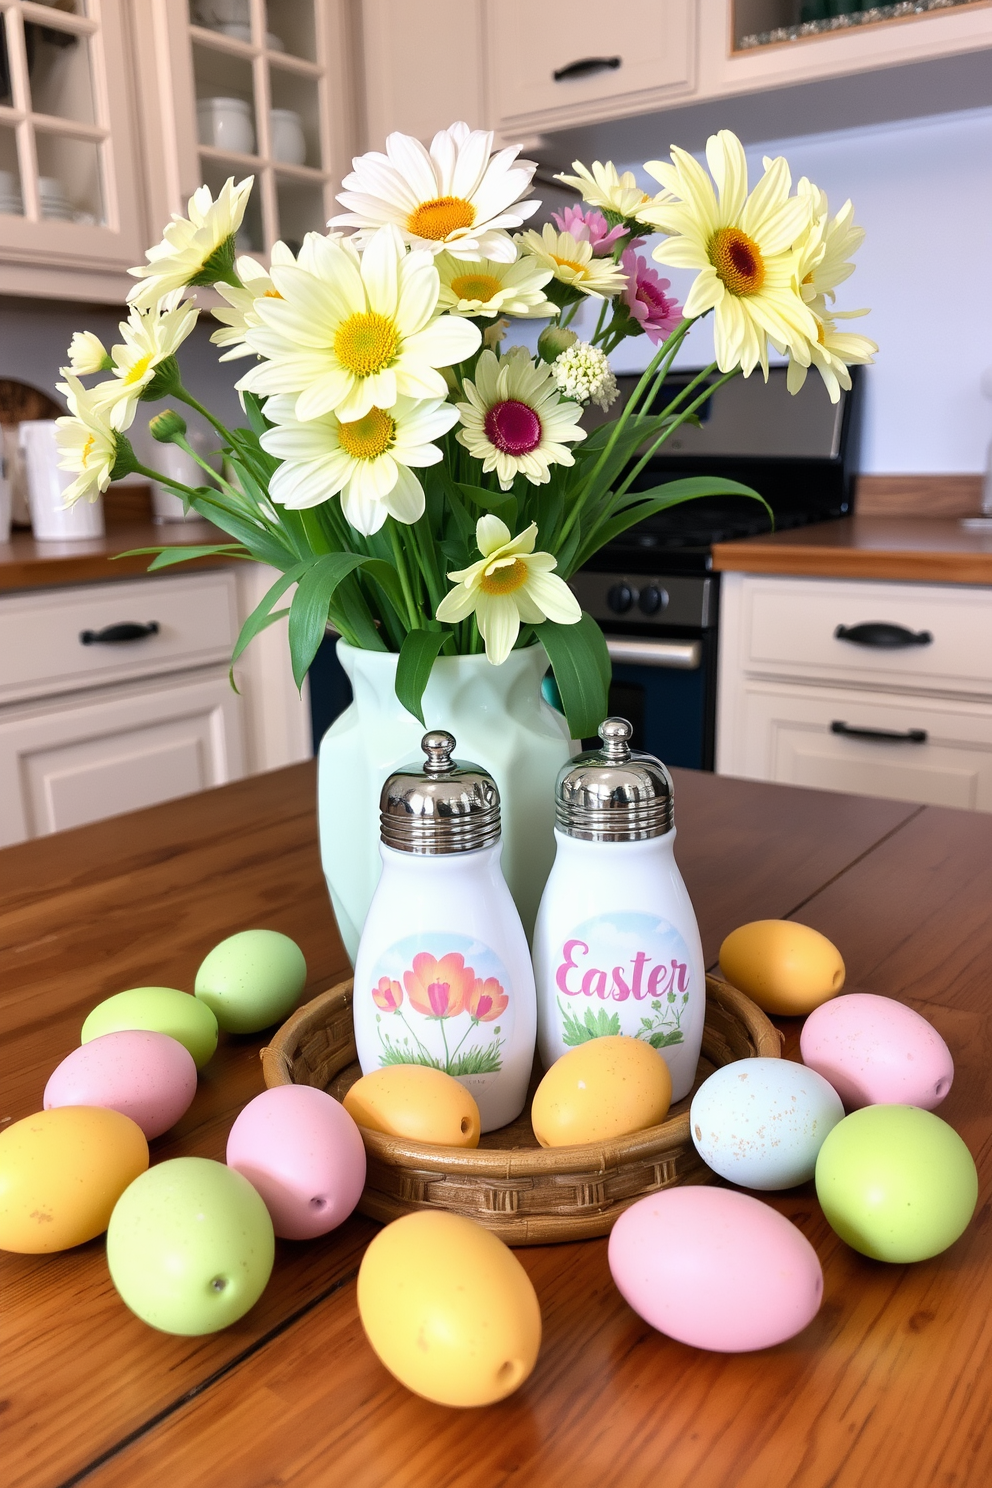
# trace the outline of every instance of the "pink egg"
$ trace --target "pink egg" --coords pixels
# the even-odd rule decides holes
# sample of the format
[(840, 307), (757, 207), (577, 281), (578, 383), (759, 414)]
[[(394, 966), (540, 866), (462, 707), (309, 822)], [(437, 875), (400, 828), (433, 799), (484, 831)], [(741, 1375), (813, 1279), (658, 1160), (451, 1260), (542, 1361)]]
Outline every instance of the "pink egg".
[(848, 993), (820, 1006), (807, 1018), (801, 1033), (800, 1045), (803, 1062), (830, 1082), (849, 1111), (874, 1104), (904, 1104), (930, 1110), (937, 1106), (950, 1090), (954, 1074), (953, 1058), (943, 1039), (923, 1017), (896, 1000), (871, 994)]
[(149, 1140), (171, 1128), (188, 1109), (196, 1092), (197, 1076), (195, 1061), (183, 1044), (166, 1034), (144, 1030), (129, 1030), (106, 1033), (75, 1049), (59, 1064), (46, 1085), (43, 1100), (44, 1109), (66, 1106), (95, 1106), (113, 1109), (131, 1118)]
[(287, 1085), (268, 1089), (248, 1103), (236, 1119), (229, 1136), (226, 1155), (227, 1164), (241, 1173), (257, 1190), (268, 1208), (277, 1236), (289, 1239), (307, 1239), (326, 1233), (341, 1224), (354, 1210), (366, 1181), (366, 1152), (357, 1124), (340, 1103), (324, 1091), (304, 1085)]
[(608, 1258), (613, 1279), (630, 1306), (655, 1329), (694, 1347), (721, 1352), (744, 1352), (770, 1347), (794, 1336), (807, 1326), (821, 1306), (823, 1274), (815, 1250), (797, 1228), (770, 1206), (736, 1191), (694, 1185), (669, 1189), (638, 1201), (620, 1216), (610, 1236)]

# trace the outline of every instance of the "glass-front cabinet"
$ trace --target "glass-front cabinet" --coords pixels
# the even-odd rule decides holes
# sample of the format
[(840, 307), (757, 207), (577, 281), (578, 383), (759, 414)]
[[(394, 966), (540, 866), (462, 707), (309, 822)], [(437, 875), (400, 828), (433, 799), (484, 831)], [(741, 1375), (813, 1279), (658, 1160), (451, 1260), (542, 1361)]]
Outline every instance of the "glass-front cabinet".
[(117, 299), (126, 289), (125, 269), (140, 258), (144, 235), (135, 144), (137, 132), (122, 0), (0, 0), (0, 293), (55, 293), (79, 299)]

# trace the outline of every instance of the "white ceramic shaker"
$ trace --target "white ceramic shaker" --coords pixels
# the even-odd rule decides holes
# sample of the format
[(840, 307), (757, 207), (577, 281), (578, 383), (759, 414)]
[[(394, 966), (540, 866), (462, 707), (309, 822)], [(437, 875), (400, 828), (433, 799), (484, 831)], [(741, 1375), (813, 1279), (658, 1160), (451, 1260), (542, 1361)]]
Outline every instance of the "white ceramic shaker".
[(630, 751), (631, 725), (624, 719), (610, 717), (598, 729), (604, 748), (579, 754), (560, 772), (556, 787), (556, 856), (536, 919), (533, 954), (538, 998), (539, 1052), (546, 1068), (576, 1044), (604, 1035), (627, 1035), (648, 1041), (670, 1067), (674, 1102), (688, 1095), (695, 1077), (705, 1014), (705, 972), (697, 924), (689, 896), (674, 858), (673, 782), (665, 766), (653, 756)]
[(421, 741), (427, 763), (405, 767), (388, 777), (380, 797), (382, 873), (365, 921), (355, 966), (353, 1015), (358, 1056), (364, 1074), (391, 1063), (422, 1063), (449, 1072), (471, 1092), (479, 1107), (483, 1133), (505, 1125), (519, 1116), (525, 1105), (536, 1040), (536, 1006), (533, 970), (523, 926), (502, 874), (499, 793), (491, 776), (479, 766), (451, 759), (456, 740), (446, 731), (431, 731)]

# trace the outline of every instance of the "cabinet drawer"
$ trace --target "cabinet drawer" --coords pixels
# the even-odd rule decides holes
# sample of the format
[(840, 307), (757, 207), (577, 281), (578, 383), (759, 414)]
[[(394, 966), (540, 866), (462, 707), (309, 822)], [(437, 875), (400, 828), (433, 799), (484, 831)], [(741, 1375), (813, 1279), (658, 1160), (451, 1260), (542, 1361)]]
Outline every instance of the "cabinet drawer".
[[(560, 124), (641, 112), (649, 100), (645, 95), (687, 90), (692, 80), (691, 0), (628, 0), (620, 9), (587, 0), (566, 4), (561, 0), (502, 0), (490, 9), (490, 77), (499, 125), (512, 128), (522, 123)], [(602, 67), (580, 66), (602, 61)]]
[[(751, 680), (744, 682), (739, 714), (740, 740), (735, 759), (721, 764), (721, 770), (794, 785), (992, 812), (992, 705), (890, 694), (883, 695), (821, 687), (800, 688)], [(887, 739), (835, 731), (838, 723), (851, 730), (876, 730), (914, 737)]]
[[(992, 590), (974, 587), (826, 581), (813, 579), (747, 579), (743, 583), (739, 661), (744, 671), (914, 690), (992, 694)], [(928, 642), (895, 648), (866, 645), (837, 637), (836, 630), (880, 621), (915, 636), (931, 636)]]
[[(237, 633), (234, 575), (226, 571), (165, 578), (152, 578), (15, 595), (0, 600), (0, 701), (5, 702), (60, 693), (120, 680), (153, 675), (229, 658)], [(144, 626), (154, 623), (158, 629), (137, 639), (84, 644), (80, 637), (87, 632), (95, 634), (129, 622)]]

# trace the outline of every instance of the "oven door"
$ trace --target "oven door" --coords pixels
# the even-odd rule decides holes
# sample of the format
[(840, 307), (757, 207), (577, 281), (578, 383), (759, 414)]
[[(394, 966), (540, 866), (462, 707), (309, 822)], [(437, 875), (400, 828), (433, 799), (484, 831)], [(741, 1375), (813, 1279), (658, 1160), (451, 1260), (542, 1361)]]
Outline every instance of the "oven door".
[(667, 764), (712, 771), (714, 759), (716, 674), (716, 631), (708, 628), (692, 636), (663, 634), (630, 636), (605, 633), (613, 665), (609, 701), (610, 713), (627, 718), (633, 726), (632, 746), (656, 755)]

